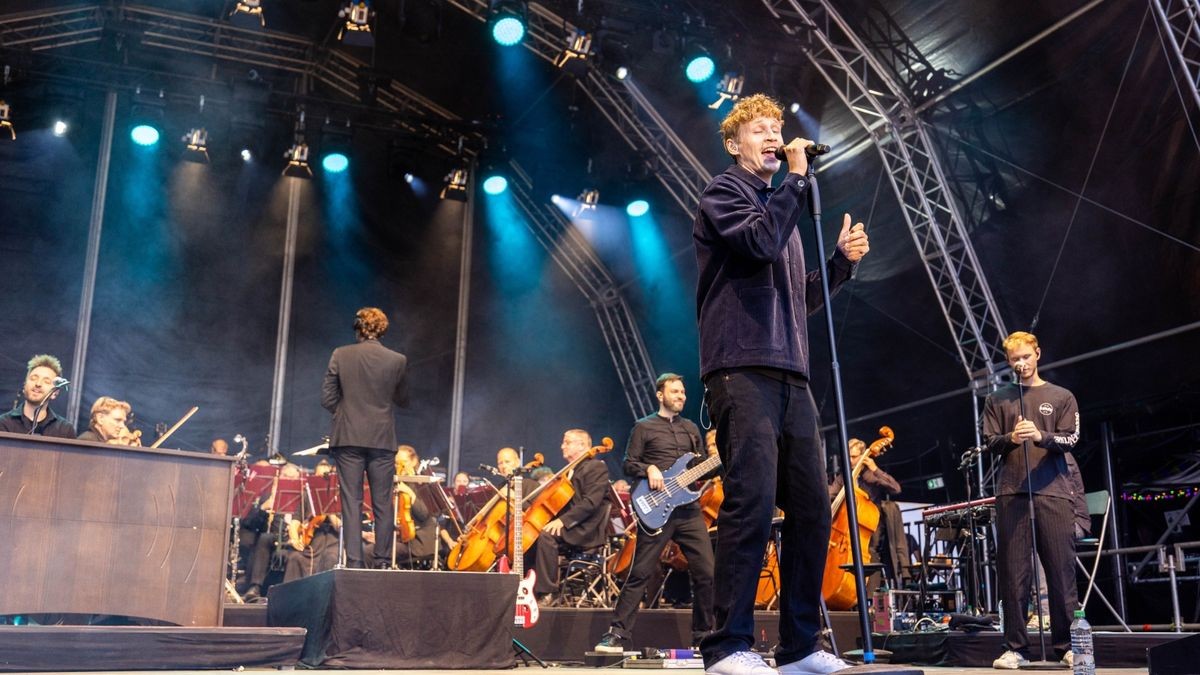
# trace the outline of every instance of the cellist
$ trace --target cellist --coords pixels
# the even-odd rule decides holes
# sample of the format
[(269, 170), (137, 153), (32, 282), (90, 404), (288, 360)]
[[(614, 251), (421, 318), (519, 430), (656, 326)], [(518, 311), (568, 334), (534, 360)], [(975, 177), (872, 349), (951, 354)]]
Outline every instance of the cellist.
[[(870, 499), (880, 510), (881, 527), (876, 528), (870, 539), (869, 545), (870, 561), (884, 563), (886, 576), (895, 584), (903, 582), (910, 574), (908, 567), (908, 549), (899, 508), (890, 498), (901, 493), (901, 486), (891, 475), (879, 468), (874, 459), (868, 455), (863, 461), (864, 467), (858, 479), (858, 487), (865, 491)], [(849, 442), (849, 450), (852, 466), (858, 463), (867, 446), (861, 439), (853, 438)], [(843, 485), (843, 475), (837, 475), (829, 484), (829, 494), (831, 501), (841, 492)], [(866, 585), (868, 595), (879, 585), (879, 574), (874, 574), (867, 580)]]
[[(554, 518), (543, 527), (534, 547), (534, 563), (537, 577), (534, 590), (540, 605), (548, 605), (559, 588), (557, 562), (560, 546), (566, 545), (586, 550), (603, 546), (605, 539), (605, 529), (610, 509), (608, 500), (609, 478), (607, 466), (602, 460), (593, 457), (582, 461), (573, 469), (569, 479), (575, 493)], [(564, 433), (561, 448), (564, 459), (569, 464), (587, 453), (592, 447), (592, 438), (586, 430), (570, 429)]]

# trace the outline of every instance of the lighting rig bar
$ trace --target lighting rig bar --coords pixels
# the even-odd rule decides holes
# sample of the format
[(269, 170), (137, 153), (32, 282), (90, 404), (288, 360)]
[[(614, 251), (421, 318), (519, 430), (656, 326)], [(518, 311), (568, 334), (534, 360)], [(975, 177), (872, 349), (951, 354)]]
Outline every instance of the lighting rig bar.
[[(276, 31), (242, 29), (214, 19), (137, 5), (123, 4), (107, 11), (99, 5), (82, 6), (60, 11), (0, 16), (0, 48), (18, 61), (34, 62), (34, 57), (23, 50), (46, 51), (100, 40), (106, 29), (136, 36), (139, 46), (190, 54), (308, 77), (319, 81), (355, 102), (362, 102), (358, 73), (369, 68), (364, 62), (335, 50), (325, 50), (309, 40)], [(468, 129), (458, 116), (393, 80), (387, 87), (381, 87), (376, 94), (376, 106), (396, 114), (390, 120), (402, 130), (415, 136), (435, 139), (438, 148), (451, 155), (476, 155), (485, 138), (478, 130)], [(55, 56), (69, 69), (85, 69), (99, 80), (127, 87), (143, 83), (149, 75), (179, 78), (179, 74), (132, 68), (85, 59)], [(184, 77), (194, 85), (213, 82), (206, 78)], [(40, 59), (39, 71), (54, 71), (52, 64)]]
[(51, 10), (29, 12), (0, 16), (0, 47), (35, 51), (96, 42), (102, 38), (104, 22), (104, 12), (97, 4), (90, 4)]
[(904, 88), (826, 0), (762, 0), (770, 12), (782, 22), (783, 29), (798, 40), (809, 59), (862, 126), (872, 135), (944, 316), (968, 379), (975, 382), (983, 373), (990, 379), (1006, 365), (1001, 341), (1008, 334), (973, 247), (926, 124), (917, 116)]
[(611, 274), (584, 237), (555, 205), (537, 202), (531, 195), (531, 182), (517, 163), (511, 162), (509, 188), (518, 207), (526, 217), (525, 221), (538, 241), (589, 302), (595, 313), (632, 413), (637, 420), (648, 415), (656, 409), (649, 394), (655, 387), (656, 375), (632, 311)]
[[(586, 83), (581, 82), (581, 88), (631, 148), (643, 156), (655, 157), (654, 175), (690, 219), (699, 203), (699, 195), (711, 179), (711, 175), (665, 121), (630, 79), (614, 82), (614, 78), (598, 73), (595, 68), (589, 68)], [(565, 19), (538, 3), (530, 2), (527, 6), (527, 35), (522, 44), (536, 55), (553, 64), (559, 59), (570, 37), (577, 28)], [(445, 0), (483, 23), (489, 19), (489, 3), (485, 0)]]

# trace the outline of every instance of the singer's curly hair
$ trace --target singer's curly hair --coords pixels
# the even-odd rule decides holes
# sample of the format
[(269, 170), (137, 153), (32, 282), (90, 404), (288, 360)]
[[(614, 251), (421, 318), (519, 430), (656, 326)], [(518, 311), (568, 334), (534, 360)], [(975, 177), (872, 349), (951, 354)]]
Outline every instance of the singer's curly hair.
[(783, 121), (783, 111), (781, 105), (775, 100), (770, 97), (760, 93), (743, 98), (737, 101), (729, 113), (722, 121), (720, 125), (720, 131), (723, 141), (736, 138), (740, 126), (760, 117), (767, 117)]
[(1010, 334), (1003, 342), (1004, 349), (1008, 352), (1021, 345), (1026, 345), (1035, 350), (1039, 348), (1038, 340), (1032, 333), (1021, 331), (1017, 331)]
[(49, 368), (55, 372), (56, 376), (62, 377), (62, 368), (61, 363), (58, 358), (48, 354), (40, 354), (32, 357), (27, 364), (27, 377), (36, 368), (41, 367), (45, 367)]
[(386, 333), (389, 325), (387, 317), (382, 310), (374, 307), (365, 307), (357, 310), (354, 325), (355, 332), (364, 339), (377, 339)]

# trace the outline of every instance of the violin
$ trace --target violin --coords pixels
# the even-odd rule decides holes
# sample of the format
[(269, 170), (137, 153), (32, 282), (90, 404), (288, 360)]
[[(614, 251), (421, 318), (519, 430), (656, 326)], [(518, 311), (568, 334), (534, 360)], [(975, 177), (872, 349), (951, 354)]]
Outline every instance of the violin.
[(130, 431), (126, 426), (122, 425), (118, 435), (105, 441), (108, 444), (132, 447), (142, 447), (141, 436), (142, 434), (141, 430)]
[(840, 566), (854, 562), (851, 548), (852, 534), (849, 529), (848, 514), (845, 504), (847, 484), (852, 486), (858, 515), (858, 540), (863, 562), (870, 562), (869, 541), (879, 524), (879, 509), (858, 485), (858, 478), (866, 464), (866, 460), (881, 455), (892, 445), (895, 435), (890, 427), (884, 426), (879, 429), (880, 438), (875, 441), (860, 456), (853, 467), (848, 481), (843, 481), (843, 486), (831, 504), (833, 519), (822, 587), (822, 593), (829, 609), (846, 610), (853, 608), (857, 602), (857, 587), (854, 573), (842, 570)]
[[(447, 563), (448, 569), (456, 571), (487, 571), (492, 566), (510, 538), (507, 531), (509, 500), (506, 495), (498, 491), (464, 528), (463, 533), (448, 554)], [(533, 460), (524, 466), (528, 470), (541, 466), (545, 462), (542, 453), (535, 453)]]

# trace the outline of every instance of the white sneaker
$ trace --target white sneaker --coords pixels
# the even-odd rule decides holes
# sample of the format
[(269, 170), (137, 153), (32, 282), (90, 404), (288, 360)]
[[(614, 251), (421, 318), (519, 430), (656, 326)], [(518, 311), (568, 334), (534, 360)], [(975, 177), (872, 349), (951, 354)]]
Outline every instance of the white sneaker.
[(705, 675), (779, 675), (774, 669), (768, 666), (759, 654), (748, 651), (740, 651), (729, 655), (709, 667), (705, 668)]
[(781, 675), (824, 675), (837, 672), (851, 667), (851, 664), (826, 651), (817, 651), (802, 659), (779, 667), (777, 672)]
[(993, 669), (999, 669), (1016, 670), (1020, 668), (1022, 664), (1027, 664), (1028, 660), (1017, 652), (1009, 650), (993, 661)]
[(1073, 668), (1073, 651), (1067, 651), (1064, 655), (1061, 661), (1064, 664), (1069, 668)]

